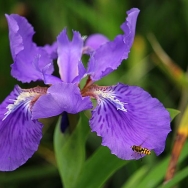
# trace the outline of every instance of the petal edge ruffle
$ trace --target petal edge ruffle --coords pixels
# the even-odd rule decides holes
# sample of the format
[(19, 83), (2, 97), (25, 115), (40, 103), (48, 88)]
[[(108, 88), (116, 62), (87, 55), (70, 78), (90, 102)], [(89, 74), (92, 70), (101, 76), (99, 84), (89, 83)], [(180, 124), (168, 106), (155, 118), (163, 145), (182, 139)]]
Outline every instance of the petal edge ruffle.
[(50, 64), (46, 73), (50, 75), (53, 71), (53, 67), (52, 60), (49, 55), (45, 50), (45, 48), (39, 47), (37, 47), (35, 43), (32, 40), (32, 39), (34, 32), (33, 27), (29, 24), (25, 18), (15, 14), (10, 14), (12, 15), (6, 15), (7, 23), (8, 21), (9, 33), (10, 47), (12, 55), (13, 60), (13, 64), (11, 66), (11, 75), (18, 80), (24, 83), (39, 80), (43, 80), (42, 70), (46, 65)]
[(109, 147), (112, 153), (118, 156), (119, 158), (128, 160), (133, 159), (138, 159), (144, 155), (135, 156), (135, 152), (130, 148), (134, 145), (149, 149), (150, 150), (154, 150), (157, 155), (163, 152), (167, 135), (171, 131), (170, 126), (170, 117), (168, 112), (160, 102), (156, 98), (152, 98), (150, 94), (145, 91), (141, 88), (136, 86), (131, 86), (120, 84), (108, 88), (108, 92), (112, 92), (116, 99), (117, 99), (123, 103), (126, 110), (118, 110), (111, 99), (107, 98), (99, 99), (100, 101), (96, 108), (92, 112), (92, 118), (90, 119), (90, 123), (91, 129), (97, 133), (97, 135), (102, 137), (102, 145)]
[(123, 35), (119, 35), (112, 41), (110, 41), (102, 45), (98, 48), (91, 54), (88, 66), (87, 74), (91, 75), (91, 80), (96, 81), (107, 75), (117, 68), (121, 63), (123, 59), (127, 59), (134, 39), (135, 34), (136, 24), (137, 18), (139, 11), (137, 8), (133, 8), (127, 12), (127, 17), (126, 21), (121, 25), (122, 29), (125, 33)]

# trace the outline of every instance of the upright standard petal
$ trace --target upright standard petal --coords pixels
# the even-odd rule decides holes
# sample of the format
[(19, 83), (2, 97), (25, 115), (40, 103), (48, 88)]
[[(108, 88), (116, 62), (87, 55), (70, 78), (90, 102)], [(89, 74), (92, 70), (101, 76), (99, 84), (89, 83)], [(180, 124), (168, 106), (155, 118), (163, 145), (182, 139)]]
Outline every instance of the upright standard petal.
[(48, 72), (50, 66), (52, 65), (50, 64), (46, 65), (42, 70), (43, 78), (44, 83), (47, 85), (48, 85), (59, 83), (63, 81), (60, 79), (60, 78), (50, 74), (48, 74), (49, 70)]
[(40, 48), (43, 48), (45, 50), (52, 59), (57, 59), (57, 42), (55, 42), (51, 45), (48, 45), (48, 44), (43, 47)]
[(149, 151), (152, 150), (158, 155), (163, 152), (167, 135), (171, 131), (170, 126), (170, 117), (168, 112), (160, 102), (156, 98), (152, 98), (149, 93), (148, 93), (139, 87), (135, 86), (130, 86), (121, 84), (117, 84), (119, 85), (108, 87), (103, 87), (93, 88), (93, 94), (98, 96), (98, 104), (96, 108), (92, 111), (92, 117), (90, 121), (91, 130), (97, 132), (97, 135), (102, 137), (102, 145), (109, 147), (112, 153), (118, 156), (119, 158), (128, 160), (133, 159), (138, 159), (144, 156), (137, 152), (132, 150), (132, 146), (138, 146), (143, 148), (147, 148)]
[(0, 106), (1, 113), (0, 114), (0, 154), (1, 152), (0, 159), (0, 171), (10, 171), (14, 170), (26, 162), (34, 153), (38, 148), (39, 143), (42, 136), (42, 124), (36, 120), (31, 120), (31, 106), (34, 98), (37, 97), (38, 93), (31, 92), (31, 90), (23, 90), (17, 86), (12, 92), (4, 101)]
[(67, 35), (66, 33), (66, 29), (64, 29), (57, 38), (57, 48), (58, 58), (57, 62), (59, 67), (60, 76), (63, 81), (67, 83), (72, 83), (72, 82), (76, 77), (81, 76), (79, 80), (82, 78), (83, 74), (80, 76), (79, 65), (81, 62), (82, 50), (83, 44), (83, 40), (81, 36), (78, 32), (74, 31), (73, 33), (73, 37), (72, 41), (69, 40)]
[(44, 118), (45, 118), (58, 115), (65, 111), (66, 112), (70, 113), (75, 114), (81, 111), (92, 108), (92, 104), (89, 97), (82, 97), (80, 93), (80, 91), (77, 85), (70, 83), (60, 83), (52, 85), (47, 91), (47, 94), (40, 97), (36, 102), (33, 107), (32, 111), (33, 119)]
[(127, 47), (124, 55), (124, 59), (128, 58), (128, 54), (133, 43), (135, 34), (136, 22), (138, 15), (140, 11), (136, 8), (133, 8), (126, 12), (128, 13), (127, 14), (129, 15), (126, 20), (126, 22), (124, 22), (121, 26), (121, 28), (124, 32), (125, 33), (124, 38), (124, 43), (128, 45), (125, 46)]
[(89, 54), (96, 50), (98, 48), (102, 45), (109, 41), (109, 39), (105, 36), (101, 34), (92, 34), (94, 35), (90, 35), (86, 40), (85, 45), (83, 51), (83, 53)]
[(128, 16), (125, 23), (124, 23), (122, 27), (123, 29), (126, 33), (123, 35), (119, 35), (112, 41), (108, 42), (101, 46), (95, 51), (91, 55), (88, 65), (87, 75), (88, 74), (90, 75), (92, 80), (96, 81), (100, 79), (110, 73), (118, 67), (121, 63), (123, 59), (127, 59), (128, 55), (129, 52), (132, 45), (135, 33), (135, 30), (137, 18), (139, 11), (138, 9), (134, 8), (127, 12)]
[(35, 43), (32, 42), (32, 38), (34, 33), (32, 26), (29, 24), (25, 18), (15, 14), (10, 14), (12, 15), (6, 15), (7, 21), (8, 21), (10, 46), (13, 59), (14, 62), (11, 66), (12, 70), (11, 71), (12, 76), (19, 80), (20, 81), (25, 82), (29, 82), (39, 80), (43, 80), (43, 78), (42, 69), (48, 64), (50, 64), (47, 74), (51, 74), (53, 71), (53, 67), (52, 60), (48, 54), (45, 50), (45, 48), (39, 47), (37, 47)]

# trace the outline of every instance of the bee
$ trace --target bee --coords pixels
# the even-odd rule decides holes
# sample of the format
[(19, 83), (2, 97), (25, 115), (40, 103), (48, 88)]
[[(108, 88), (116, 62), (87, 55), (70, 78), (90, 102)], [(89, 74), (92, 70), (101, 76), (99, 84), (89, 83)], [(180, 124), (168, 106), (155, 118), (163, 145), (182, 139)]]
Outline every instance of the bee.
[(131, 145), (132, 150), (137, 153), (141, 154), (150, 155), (151, 153), (151, 151), (149, 149), (145, 148), (144, 148), (140, 146), (133, 145), (132, 147)]

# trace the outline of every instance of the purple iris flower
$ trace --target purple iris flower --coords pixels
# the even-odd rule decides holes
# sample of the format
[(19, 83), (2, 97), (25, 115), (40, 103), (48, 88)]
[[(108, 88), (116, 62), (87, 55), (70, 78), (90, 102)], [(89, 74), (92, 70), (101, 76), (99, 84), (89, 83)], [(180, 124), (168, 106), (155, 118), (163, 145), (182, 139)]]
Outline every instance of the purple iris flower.
[[(127, 59), (134, 39), (137, 17), (139, 13), (139, 9), (133, 8), (127, 12), (127, 16), (126, 21), (120, 26), (124, 33), (116, 36), (111, 42), (105, 36), (98, 34), (92, 35), (86, 39), (82, 38), (79, 32), (73, 31), (73, 37), (70, 41), (64, 29), (59, 35), (56, 42), (51, 46), (38, 47), (32, 40), (34, 32), (32, 26), (28, 23), (26, 19), (17, 15), (6, 15), (9, 27), (9, 33), (10, 45), (13, 61), (11, 75), (22, 82), (29, 82), (38, 80), (42, 80), (47, 86), (28, 89), (22, 89), (17, 85), (9, 96), (4, 100), (0, 106), (0, 170), (5, 171), (14, 170), (27, 161), (37, 149), (42, 135), (42, 129), (43, 125), (37, 120), (40, 118), (46, 118), (58, 115), (63, 112), (75, 114), (85, 110), (92, 109), (92, 116), (89, 122), (92, 131), (96, 132), (98, 136), (102, 136), (102, 145), (106, 146), (118, 157), (125, 160), (138, 159), (144, 156), (144, 155), (132, 150), (132, 146), (138, 146), (152, 150), (158, 155), (163, 152), (167, 135), (171, 131), (170, 126), (170, 117), (168, 112), (159, 101), (141, 88), (136, 86), (125, 85), (121, 83), (111, 86), (99, 86), (94, 83), (115, 70), (121, 64), (122, 60)], [(59, 67), (60, 78), (53, 76), (53, 59), (57, 57), (57, 63)], [(82, 56), (84, 53), (90, 56), (87, 68), (82, 65)], [(83, 77), (88, 77), (86, 84), (82, 89), (78, 86)], [(98, 102), (93, 106), (91, 99)]]

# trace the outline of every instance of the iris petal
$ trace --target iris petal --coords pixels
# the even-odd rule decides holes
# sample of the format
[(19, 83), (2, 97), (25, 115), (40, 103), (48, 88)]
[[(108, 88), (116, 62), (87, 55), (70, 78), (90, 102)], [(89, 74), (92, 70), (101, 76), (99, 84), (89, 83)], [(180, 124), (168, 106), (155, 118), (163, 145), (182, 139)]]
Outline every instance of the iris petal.
[(105, 43), (106, 44), (100, 46), (97, 50), (92, 53), (89, 61), (88, 66), (87, 74), (91, 75), (91, 80), (96, 81), (100, 79), (110, 73), (118, 67), (121, 63), (123, 59), (127, 59), (128, 55), (129, 52), (132, 45), (135, 33), (136, 22), (139, 11), (138, 9), (134, 8), (127, 12), (128, 16), (125, 23), (124, 23), (122, 27), (123, 29), (126, 33), (123, 35), (119, 35), (112, 41)]
[[(57, 50), (58, 54), (58, 63), (60, 75), (62, 80), (67, 83), (71, 83), (74, 79), (80, 75), (79, 70), (79, 65), (81, 62), (82, 50), (83, 44), (83, 40), (80, 35), (79, 32), (74, 31), (73, 34), (73, 38), (70, 42), (66, 33), (66, 29), (64, 29), (57, 38), (57, 44), (58, 46)], [(83, 74), (83, 72), (80, 78), (80, 80)]]
[(43, 47), (42, 47), (48, 54), (52, 59), (57, 59), (57, 42), (54, 42), (52, 45), (48, 45), (48, 44)]
[(112, 153), (116, 155), (120, 158), (128, 160), (142, 157), (142, 155), (136, 156), (134, 152), (131, 147), (135, 145), (152, 150), (158, 155), (163, 152), (165, 145), (165, 141), (168, 134), (171, 131), (170, 126), (170, 117), (168, 112), (160, 102), (156, 98), (152, 98), (149, 93), (148, 93), (141, 88), (136, 86), (131, 86), (120, 84), (107, 88), (106, 91), (99, 92), (98, 106), (92, 111), (92, 117), (90, 121), (91, 130), (97, 132), (97, 135), (102, 137), (102, 145), (109, 147)]
[(137, 17), (139, 13), (139, 10), (137, 8), (133, 8), (128, 11), (127, 12), (128, 16), (126, 20), (126, 22), (125, 22), (121, 25), (121, 29), (123, 30), (125, 34), (123, 39), (125, 44), (126, 44), (126, 50), (124, 55), (124, 59), (128, 58), (128, 54), (133, 43), (135, 34), (136, 22)]
[[(31, 112), (29, 103), (30, 99), (22, 100), (15, 102), (21, 93), (21, 90), (17, 85), (14, 90), (5, 100), (0, 106), (1, 111), (0, 118), (0, 154), (1, 152), (0, 159), (0, 171), (11, 171), (17, 168), (26, 162), (34, 153), (38, 148), (39, 143), (42, 136), (42, 124), (35, 120), (31, 120)], [(4, 114), (7, 110), (11, 112), (6, 115), (5, 117)], [(8, 106), (6, 106), (9, 105), (9, 109)]]
[(11, 66), (12, 70), (11, 71), (12, 76), (19, 80), (20, 81), (25, 82), (29, 82), (39, 80), (43, 80), (42, 68), (43, 69), (47, 64), (51, 64), (48, 66), (48, 70), (46, 70), (46, 74), (50, 74), (53, 72), (53, 68), (52, 59), (51, 59), (49, 54), (45, 51), (45, 48), (39, 47), (38, 48), (34, 42), (32, 42), (32, 37), (34, 33), (33, 27), (29, 24), (25, 18), (15, 14), (10, 14), (12, 15), (6, 15), (7, 21), (8, 21), (10, 46), (13, 59), (14, 63)]
[(84, 49), (84, 53), (90, 54), (92, 52), (98, 48), (102, 45), (109, 41), (109, 39), (105, 36), (101, 34), (92, 34), (94, 35), (90, 35), (86, 40)]
[(60, 83), (52, 85), (47, 91), (47, 94), (40, 97), (36, 102), (33, 107), (32, 111), (33, 117), (34, 119), (52, 117), (61, 114), (64, 110), (65, 112), (74, 114), (84, 110), (92, 108), (92, 104), (89, 97), (83, 97), (81, 96), (79, 88), (75, 84), (69, 83)]

